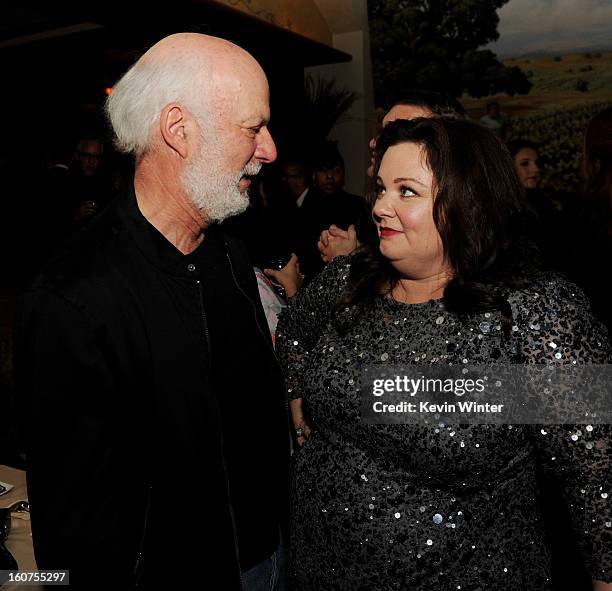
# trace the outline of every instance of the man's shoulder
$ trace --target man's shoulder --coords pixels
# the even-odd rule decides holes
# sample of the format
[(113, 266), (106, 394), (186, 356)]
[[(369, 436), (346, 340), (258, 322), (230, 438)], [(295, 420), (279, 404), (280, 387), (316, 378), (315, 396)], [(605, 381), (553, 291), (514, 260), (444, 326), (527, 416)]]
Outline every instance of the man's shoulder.
[(125, 243), (125, 232), (113, 207), (109, 207), (59, 247), (33, 282), (30, 288), (37, 289), (45, 289), (69, 295), (89, 289), (94, 292), (101, 288), (117, 270), (117, 266), (122, 264), (130, 255), (130, 250)]

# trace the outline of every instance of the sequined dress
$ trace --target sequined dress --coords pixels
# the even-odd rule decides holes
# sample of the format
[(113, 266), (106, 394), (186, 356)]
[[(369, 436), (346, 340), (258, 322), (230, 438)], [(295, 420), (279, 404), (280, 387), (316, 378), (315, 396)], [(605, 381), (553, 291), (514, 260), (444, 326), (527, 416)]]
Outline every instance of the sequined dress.
[(358, 385), (360, 366), (370, 363), (484, 363), (488, 361), (562, 364), (611, 363), (605, 329), (592, 318), (582, 292), (558, 275), (540, 275), (526, 288), (513, 292), (508, 299), (514, 315), (511, 338), (503, 338), (497, 313), (478, 314), (463, 322), (445, 309), (441, 300), (409, 305), (381, 297), (341, 335), (331, 321), (333, 306), (346, 281), (351, 259), (341, 256), (291, 302), (280, 318), (277, 333), (277, 349), (286, 373), (290, 399), (302, 397), (315, 428), (310, 440), (293, 456), (289, 569), (290, 587), (301, 591), (454, 590), (549, 590), (549, 557), (537, 503), (536, 464), (554, 470), (564, 489), (592, 578), (612, 581), (611, 451), (609, 426), (450, 425), (431, 427), (412, 425), (368, 425), (361, 421)]

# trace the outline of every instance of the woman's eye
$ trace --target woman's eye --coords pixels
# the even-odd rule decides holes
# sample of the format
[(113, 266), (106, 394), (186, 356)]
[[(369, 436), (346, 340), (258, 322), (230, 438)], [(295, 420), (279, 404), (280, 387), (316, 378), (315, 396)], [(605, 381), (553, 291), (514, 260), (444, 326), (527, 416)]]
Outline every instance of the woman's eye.
[(409, 187), (405, 186), (401, 186), (399, 190), (400, 196), (405, 197), (410, 197), (415, 196), (418, 194)]
[(378, 197), (379, 196), (385, 193), (385, 188), (383, 185), (377, 184), (375, 187), (375, 193)]

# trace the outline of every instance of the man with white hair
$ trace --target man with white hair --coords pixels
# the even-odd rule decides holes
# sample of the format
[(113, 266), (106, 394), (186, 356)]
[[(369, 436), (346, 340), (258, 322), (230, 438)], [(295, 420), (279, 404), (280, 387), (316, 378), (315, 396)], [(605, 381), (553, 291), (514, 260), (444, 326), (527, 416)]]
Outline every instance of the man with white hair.
[(280, 590), (282, 558), (281, 531), (285, 511), (288, 439), (283, 377), (274, 355), (250, 262), (239, 245), (219, 232), (214, 224), (247, 208), (249, 177), (276, 158), (276, 149), (267, 127), (269, 118), (268, 85), (263, 70), (250, 54), (225, 40), (198, 34), (175, 34), (156, 43), (118, 82), (106, 105), (119, 149), (135, 155), (134, 185), (66, 245), (26, 293), (17, 336), (17, 377), (24, 404), (29, 488), (35, 554), (40, 569), (69, 569), (74, 588), (143, 588), (164, 583), (171, 590), (215, 581), (215, 589)]

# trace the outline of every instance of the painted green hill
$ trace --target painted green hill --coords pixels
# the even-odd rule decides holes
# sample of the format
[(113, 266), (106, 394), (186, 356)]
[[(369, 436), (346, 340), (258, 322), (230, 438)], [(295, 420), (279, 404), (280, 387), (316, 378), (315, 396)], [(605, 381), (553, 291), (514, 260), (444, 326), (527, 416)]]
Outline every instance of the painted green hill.
[(476, 99), (465, 96), (460, 99), (473, 119), (478, 120), (485, 112), (486, 104), (492, 100), (498, 101), (503, 111), (509, 114), (513, 121), (513, 136), (532, 140), (540, 144), (540, 163), (543, 185), (562, 191), (578, 195), (581, 190), (580, 160), (582, 147), (582, 132), (589, 119), (605, 108), (612, 105), (612, 52), (589, 52), (560, 55), (536, 55), (505, 60), (504, 64), (521, 67), (533, 82), (533, 87), (529, 95), (510, 97), (505, 95)]

